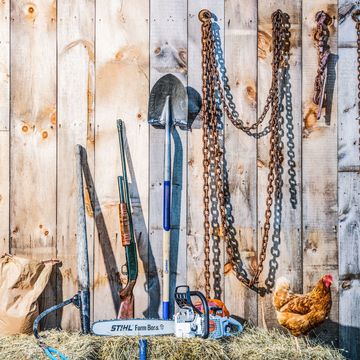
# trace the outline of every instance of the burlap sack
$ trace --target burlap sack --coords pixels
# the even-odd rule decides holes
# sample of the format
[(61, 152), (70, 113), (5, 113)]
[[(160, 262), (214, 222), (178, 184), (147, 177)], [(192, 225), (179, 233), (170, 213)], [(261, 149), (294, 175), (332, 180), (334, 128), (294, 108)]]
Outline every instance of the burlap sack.
[(0, 336), (10, 335), (22, 333), (31, 333), (33, 323), (39, 312), (38, 307), (38, 299), (45, 288), (50, 277), (53, 265), (59, 262), (57, 260), (41, 261), (31, 260), (6, 254), (0, 258)]

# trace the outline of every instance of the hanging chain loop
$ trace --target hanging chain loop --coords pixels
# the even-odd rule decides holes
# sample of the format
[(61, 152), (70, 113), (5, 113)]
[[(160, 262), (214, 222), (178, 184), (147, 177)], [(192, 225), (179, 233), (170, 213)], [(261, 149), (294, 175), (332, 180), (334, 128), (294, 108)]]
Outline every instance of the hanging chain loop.
[[(272, 14), (272, 47), (273, 51), (272, 68), (272, 81), (262, 114), (254, 124), (246, 127), (239, 116), (231, 100), (232, 96), (227, 85), (227, 80), (223, 66), (223, 60), (219, 55), (221, 42), (213, 28), (212, 13), (205, 9), (199, 12), (199, 19), (202, 24), (201, 28), (202, 36), (201, 42), (202, 46), (202, 108), (203, 174), (204, 185), (203, 192), (204, 213), (205, 291), (206, 295), (209, 299), (211, 290), (210, 283), (210, 187), (210, 165), (214, 171), (218, 205), (220, 212), (222, 231), (221, 235), (224, 239), (227, 253), (231, 266), (238, 280), (248, 287), (253, 289), (263, 270), (269, 237), (274, 192), (278, 192), (281, 164), (283, 160), (281, 141), (281, 121), (279, 121), (280, 108), (279, 93), (279, 82), (283, 70), (287, 68), (290, 44), (290, 36), (288, 15), (279, 10)], [(257, 132), (259, 125), (263, 123), (270, 108), (271, 114), (268, 127), (270, 135), (269, 166), (264, 227), (257, 268), (252, 279), (248, 279), (239, 269), (239, 260), (235, 255), (235, 246), (229, 234), (223, 179), (224, 154), (222, 148), (222, 135), (220, 127), (221, 118), (224, 113), (236, 128), (240, 129), (250, 136), (258, 137)]]
[(326, 84), (327, 73), (327, 69), (330, 53), (330, 47), (328, 44), (330, 34), (329, 27), (332, 21), (331, 17), (323, 11), (316, 12), (315, 18), (316, 24), (317, 22), (316, 29), (314, 35), (314, 41), (315, 39), (318, 55), (318, 67), (317, 74), (315, 78), (313, 100), (314, 104), (318, 106), (317, 117), (318, 121), (320, 119), (322, 110)]

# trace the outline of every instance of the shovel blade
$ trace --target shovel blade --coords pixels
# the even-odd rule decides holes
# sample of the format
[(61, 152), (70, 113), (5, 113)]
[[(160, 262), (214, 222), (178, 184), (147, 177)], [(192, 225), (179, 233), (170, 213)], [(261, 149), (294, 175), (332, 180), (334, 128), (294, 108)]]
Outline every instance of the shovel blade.
[(162, 115), (164, 109), (167, 101), (167, 97), (171, 97), (171, 105), (173, 125), (186, 129), (188, 128), (187, 116), (188, 106), (188, 102), (186, 89), (178, 78), (171, 74), (167, 74), (159, 79), (152, 88), (149, 99), (148, 118), (148, 123), (154, 127), (163, 128), (165, 127), (164, 117)]

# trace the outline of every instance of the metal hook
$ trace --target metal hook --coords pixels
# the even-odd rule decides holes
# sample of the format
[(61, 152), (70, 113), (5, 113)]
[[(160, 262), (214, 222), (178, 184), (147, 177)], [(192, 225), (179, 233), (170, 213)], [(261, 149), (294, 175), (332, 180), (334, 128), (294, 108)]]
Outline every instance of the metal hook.
[(212, 17), (212, 13), (208, 10), (207, 9), (203, 9), (199, 12), (198, 16), (199, 20), (203, 22), (205, 22), (210, 21)]
[(352, 19), (356, 22), (360, 22), (360, 9), (355, 10), (352, 14)]

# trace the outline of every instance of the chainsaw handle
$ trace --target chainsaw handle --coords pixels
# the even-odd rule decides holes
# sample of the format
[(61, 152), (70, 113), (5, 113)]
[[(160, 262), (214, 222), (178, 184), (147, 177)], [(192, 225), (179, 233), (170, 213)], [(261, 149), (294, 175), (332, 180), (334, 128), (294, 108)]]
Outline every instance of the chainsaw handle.
[[(201, 300), (203, 309), (204, 309), (204, 313), (202, 314), (204, 317), (204, 326), (203, 331), (202, 338), (206, 339), (209, 335), (209, 308), (208, 303), (204, 295), (199, 291), (191, 291), (189, 292), (191, 297), (195, 296), (199, 298)], [(192, 301), (191, 303), (192, 307), (198, 312), (201, 312), (193, 305)]]

